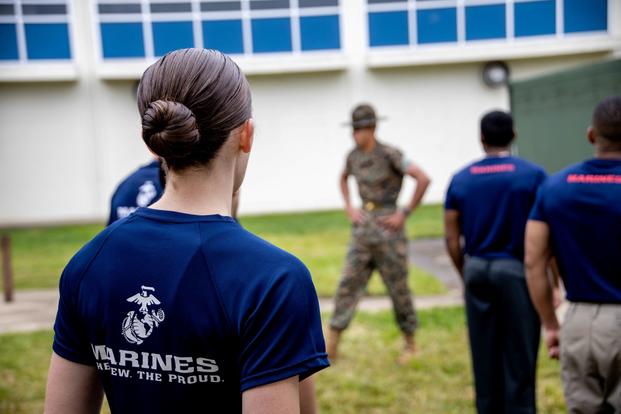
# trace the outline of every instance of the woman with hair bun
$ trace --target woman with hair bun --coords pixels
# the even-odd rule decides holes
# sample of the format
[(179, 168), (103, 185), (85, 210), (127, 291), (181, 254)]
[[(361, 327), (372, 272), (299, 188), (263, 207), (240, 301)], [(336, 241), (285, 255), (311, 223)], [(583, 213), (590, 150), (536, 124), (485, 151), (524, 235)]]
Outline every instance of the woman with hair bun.
[(230, 216), (232, 195), (241, 186), (254, 139), (250, 89), (247, 80), (234, 62), (218, 51), (188, 48), (169, 53), (145, 70), (138, 89), (138, 105), (142, 120), (142, 138), (152, 153), (162, 159), (167, 171), (167, 186), (161, 198), (148, 208), (141, 208), (105, 229), (74, 256), (62, 274), (51, 365), (49, 371), (45, 409), (47, 413), (94, 413), (100, 411), (104, 389), (112, 413), (149, 413), (196, 412), (219, 413), (310, 413), (316, 411), (311, 375), (328, 366), (319, 313), (318, 301), (308, 270), (298, 259), (242, 229)]

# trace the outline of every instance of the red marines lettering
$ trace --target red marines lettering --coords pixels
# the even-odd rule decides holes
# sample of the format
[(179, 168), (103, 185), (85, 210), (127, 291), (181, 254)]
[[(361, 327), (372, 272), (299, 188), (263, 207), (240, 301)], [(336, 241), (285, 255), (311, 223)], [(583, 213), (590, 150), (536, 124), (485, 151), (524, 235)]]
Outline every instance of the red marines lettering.
[(570, 174), (567, 178), (567, 183), (578, 184), (621, 184), (621, 175), (611, 174)]
[(514, 164), (496, 164), (498, 165), (480, 166), (474, 166), (470, 167), (470, 173), (475, 175), (482, 174), (490, 174), (499, 173), (514, 172), (516, 168)]

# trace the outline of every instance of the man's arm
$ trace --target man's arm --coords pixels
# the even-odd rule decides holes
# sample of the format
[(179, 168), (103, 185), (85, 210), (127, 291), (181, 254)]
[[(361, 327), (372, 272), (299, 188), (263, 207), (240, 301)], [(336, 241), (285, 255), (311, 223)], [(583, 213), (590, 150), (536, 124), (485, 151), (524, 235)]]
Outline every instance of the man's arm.
[(400, 210), (390, 215), (379, 218), (379, 221), (386, 227), (391, 230), (396, 231), (400, 230), (404, 225), (408, 215), (412, 213), (420, 204), (427, 190), (431, 180), (422, 169), (413, 163), (409, 163), (407, 170), (407, 174), (416, 180), (416, 188), (410, 201), (404, 211)]
[(544, 338), (548, 349), (548, 353), (551, 358), (558, 358), (560, 353), (559, 344), (559, 323), (555, 313), (553, 298), (553, 288), (551, 280), (548, 278), (547, 271), (551, 255), (550, 244), (549, 239), (550, 235), (547, 223), (541, 221), (529, 220), (527, 223), (525, 241), (525, 255), (526, 277), (531, 299), (541, 319), (544, 329)]
[(461, 234), (459, 222), (460, 218), (458, 210), (445, 210), (444, 220), (445, 228), (445, 240), (446, 248), (454, 266), (463, 280), (463, 273), (464, 259), (463, 250), (461, 244)]
[(556, 257), (551, 257), (549, 269), (550, 269), (550, 275), (551, 281), (553, 288), (553, 301), (555, 309), (561, 305), (563, 301), (562, 293), (560, 285), (560, 279), (561, 281), (560, 273), (557, 262)]
[(46, 391), (45, 406), (45, 414), (77, 414), (100, 413), (103, 397), (103, 390), (99, 381), (96, 368), (69, 361), (53, 353), (51, 360)]
[(416, 189), (409, 204), (407, 206), (408, 211), (411, 213), (418, 207), (422, 200), (431, 182), (431, 180), (423, 170), (414, 163), (410, 163), (407, 170), (408, 175), (415, 179), (416, 183)]
[(242, 410), (243, 414), (300, 414), (300, 391), (299, 377), (295, 376), (287, 379), (257, 387), (246, 391), (242, 395)]
[(361, 211), (355, 208), (351, 205), (350, 195), (348, 183), (348, 178), (349, 176), (346, 171), (343, 171), (340, 177), (339, 183), (341, 192), (345, 205), (345, 209), (349, 219), (354, 224), (360, 224), (364, 221), (364, 217)]

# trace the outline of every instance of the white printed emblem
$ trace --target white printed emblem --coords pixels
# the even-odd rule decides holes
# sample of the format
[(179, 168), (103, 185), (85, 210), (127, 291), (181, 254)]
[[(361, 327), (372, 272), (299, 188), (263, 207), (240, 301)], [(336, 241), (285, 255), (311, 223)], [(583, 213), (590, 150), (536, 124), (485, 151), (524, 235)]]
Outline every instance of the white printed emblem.
[(153, 182), (149, 180), (143, 183), (139, 188), (139, 192), (136, 198), (136, 205), (139, 207), (147, 207), (155, 197), (157, 195), (157, 191)]
[(127, 298), (127, 301), (140, 305), (138, 312), (132, 311), (128, 312), (122, 323), (122, 334), (129, 343), (141, 345), (143, 340), (150, 336), (154, 328), (158, 327), (161, 322), (165, 320), (165, 313), (161, 308), (156, 311), (152, 309), (149, 311), (149, 306), (162, 304), (152, 293), (156, 290), (152, 287), (142, 285), (141, 292)]

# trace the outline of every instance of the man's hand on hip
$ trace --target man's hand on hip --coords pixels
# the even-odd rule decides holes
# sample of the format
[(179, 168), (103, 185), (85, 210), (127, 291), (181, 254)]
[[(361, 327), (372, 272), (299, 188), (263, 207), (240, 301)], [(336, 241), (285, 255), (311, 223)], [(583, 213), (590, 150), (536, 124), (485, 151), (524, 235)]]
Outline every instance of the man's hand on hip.
[(379, 217), (378, 221), (381, 225), (389, 230), (396, 232), (402, 230), (404, 227), (406, 219), (406, 215), (401, 211), (398, 211), (394, 213), (386, 216)]
[(348, 207), (350, 208), (346, 208), (346, 212), (349, 219), (353, 224), (359, 225), (363, 223), (365, 219), (364, 213), (360, 210), (352, 207)]

